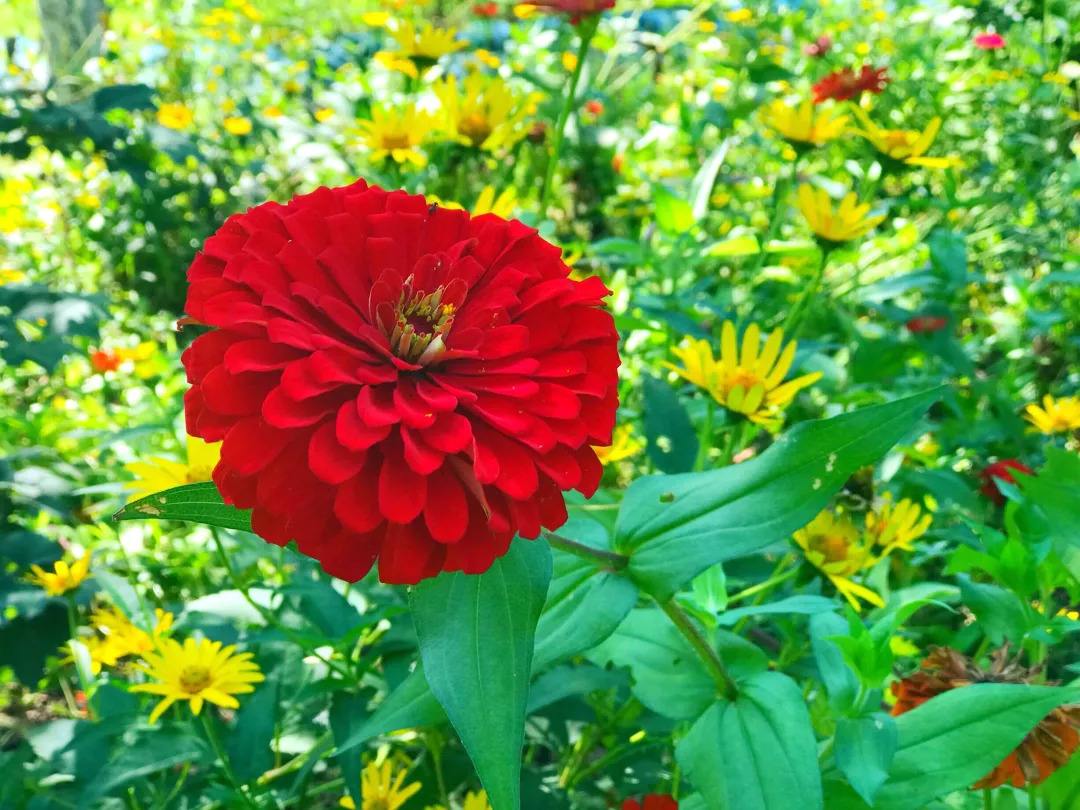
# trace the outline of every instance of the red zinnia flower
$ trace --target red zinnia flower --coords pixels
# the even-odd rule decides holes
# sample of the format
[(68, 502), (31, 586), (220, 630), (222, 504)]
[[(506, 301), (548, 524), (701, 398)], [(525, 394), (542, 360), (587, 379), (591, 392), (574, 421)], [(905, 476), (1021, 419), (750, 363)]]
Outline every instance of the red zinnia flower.
[(522, 223), (429, 206), (422, 196), (386, 191), (360, 181), (348, 187), (315, 190), (284, 205), (269, 202), (227, 219), (190, 266), (186, 310), (195, 321), (217, 328), (197, 338), (182, 357), (191, 387), (185, 397), (188, 432), (209, 441), (224, 440), (213, 478), (227, 503), (252, 510), (252, 529), (273, 544), (296, 541), (301, 552), (318, 559), (330, 574), (355, 582), (378, 560), (381, 581), (410, 584), (448, 569), (479, 574), (506, 551), (515, 533), (531, 539), (562, 524), (567, 517), (561, 491), (573, 488), (590, 497), (599, 484), (603, 469), (590, 445), (609, 445), (617, 406), (617, 332), (601, 301), (608, 291), (597, 278), (573, 281), (559, 251)]
[(571, 23), (576, 24), (585, 16), (596, 15), (606, 10), (614, 8), (617, 0), (529, 0), (529, 4), (543, 9), (551, 13), (563, 13), (569, 15)]
[(98, 372), (102, 373), (117, 370), (123, 361), (115, 352), (108, 350), (96, 350), (89, 355), (90, 362), (93, 369)]
[(481, 3), (476, 3), (472, 8), (473, 13), (478, 16), (487, 17), (495, 17), (499, 11), (499, 7), (497, 3), (493, 2), (483, 2)]
[[(1067, 763), (1080, 746), (1080, 705), (1065, 705), (1053, 710), (1040, 721), (1016, 748), (1011, 752), (988, 774), (973, 785), (973, 789), (994, 788), (1006, 784), (1021, 788), (1026, 784), (1039, 784)], [(1031, 683), (1039, 668), (1027, 669), (1008, 659), (1007, 649), (1001, 649), (992, 655), (990, 668), (986, 671), (957, 651), (947, 648), (936, 648), (923, 661), (920, 670), (893, 685), (891, 690), (897, 699), (891, 713), (896, 716), (911, 710), (944, 692), (978, 683)]]
[(1006, 47), (1006, 42), (1004, 38), (1001, 34), (994, 32), (985, 32), (976, 35), (973, 40), (975, 47), (985, 50), (996, 50)]
[(923, 333), (930, 333), (940, 331), (948, 325), (948, 318), (943, 316), (922, 315), (913, 317), (906, 322), (906, 328), (911, 332), (916, 334)]
[(678, 802), (670, 796), (655, 794), (650, 794), (645, 796), (641, 802), (634, 799), (627, 799), (623, 802), (621, 810), (678, 810)]
[(842, 101), (856, 98), (865, 92), (880, 94), (890, 80), (886, 74), (887, 68), (875, 68), (869, 65), (863, 65), (857, 74), (850, 68), (846, 67), (828, 74), (812, 87), (815, 104), (830, 99)]
[(1006, 498), (997, 487), (997, 480), (1001, 480), (1011, 484), (1016, 483), (1011, 471), (1016, 471), (1029, 475), (1035, 474), (1033, 470), (1018, 460), (1014, 459), (1003, 459), (989, 465), (980, 472), (979, 476), (982, 482), (980, 492), (999, 506), (1004, 504)]
[(830, 37), (826, 35), (821, 35), (815, 41), (804, 46), (802, 51), (808, 56), (818, 58), (824, 57), (829, 51), (832, 45), (832, 41)]

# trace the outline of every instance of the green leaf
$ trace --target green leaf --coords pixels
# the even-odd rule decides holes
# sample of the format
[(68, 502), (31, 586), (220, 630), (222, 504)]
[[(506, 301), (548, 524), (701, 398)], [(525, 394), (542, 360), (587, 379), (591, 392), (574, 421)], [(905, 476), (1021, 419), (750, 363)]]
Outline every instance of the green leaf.
[(625, 684), (626, 679), (623, 673), (599, 668), (590, 664), (577, 666), (565, 665), (557, 667), (542, 675), (533, 682), (530, 689), (527, 711), (531, 714), (553, 703), (571, 696), (615, 687)]
[(243, 783), (252, 780), (273, 767), (274, 755), (270, 747), (279, 715), (281, 679), (272, 675), (251, 694), (242, 699), (234, 721), (230, 727), (224, 741), (231, 765), (237, 776)]
[(686, 410), (672, 387), (663, 381), (645, 374), (642, 379), (643, 409), (643, 422), (647, 443), (646, 453), (659, 470), (669, 473), (685, 472), (692, 469), (698, 452), (699, 442)]
[(1080, 455), (1047, 445), (1045, 449), (1046, 463), (1036, 476), (1017, 475), (1017, 482), (1028, 502), (1023, 506), (1037, 510), (1049, 534), (1060, 545), (1080, 546), (1080, 500), (1075, 496), (1080, 489)]
[(224, 503), (213, 481), (183, 485), (150, 495), (127, 504), (113, 515), (117, 521), (145, 519), (162, 520), (176, 520), (236, 530), (251, 531), (251, 518), (249, 510), (241, 510)]
[(748, 70), (748, 74), (751, 81), (756, 84), (762, 84), (776, 81), (785, 80), (792, 78), (793, 74), (789, 71), (770, 59), (762, 58), (749, 65)]
[(120, 787), (145, 779), (152, 774), (184, 764), (198, 764), (207, 754), (207, 750), (200, 740), (185, 731), (167, 728), (158, 728), (151, 731), (143, 731), (131, 745), (120, 746), (118, 755), (103, 768), (81, 797), (91, 807), (90, 800), (104, 796)]
[(691, 183), (690, 191), (692, 214), (695, 222), (700, 222), (708, 212), (710, 199), (717, 175), (725, 159), (732, 140), (728, 138), (721, 142), (710, 154), (699, 169)]
[(957, 577), (963, 601), (972, 611), (978, 620), (978, 626), (989, 638), (994, 645), (1001, 645), (1004, 641), (1020, 642), (1029, 630), (1039, 622), (1038, 614), (1014, 593), (992, 584), (974, 582), (968, 576), (961, 575)]
[(426, 679), (459, 735), (486, 790), (493, 810), (519, 810), (521, 755), (536, 625), (543, 607), (552, 571), (551, 554), (546, 542), (516, 539), (507, 554), (497, 560), (487, 572), (476, 576), (450, 571), (420, 583), (409, 592)]
[(756, 236), (751, 233), (733, 237), (714, 243), (703, 250), (704, 255), (715, 257), (736, 257), (756, 254), (761, 250)]
[(835, 736), (835, 759), (838, 767), (851, 785), (867, 803), (872, 804), (875, 795), (888, 778), (889, 770), (898, 745), (898, 732), (893, 718), (880, 711), (869, 715), (855, 718), (843, 717), (838, 718)]
[[(377, 736), (408, 728), (441, 725), (447, 721), (446, 714), (430, 688), (419, 664), (379, 705), (371, 715), (361, 721), (358, 728), (350, 728), (343, 740), (339, 736), (338, 729), (335, 729), (336, 748), (339, 755), (352, 749)], [(345, 725), (339, 726), (344, 734)]]
[[(595, 646), (612, 634), (636, 603), (638, 595), (636, 586), (628, 579), (612, 571), (599, 570), (593, 562), (555, 549), (553, 553), (553, 575), (544, 608), (536, 629), (536, 641), (533, 659), (533, 672), (539, 672)], [(594, 521), (575, 519), (570, 520), (560, 531), (578, 542), (604, 550), (610, 550), (610, 542), (603, 527)]]
[(67, 611), (64, 605), (56, 601), (51, 601), (44, 610), (31, 618), (17, 617), (0, 627), (0, 665), (10, 665), (16, 676), (24, 685), (32, 688), (43, 675), (46, 659), (51, 655), (56, 655), (60, 646), (69, 639)]
[(754, 460), (710, 472), (640, 478), (628, 487), (616, 525), (616, 549), (631, 556), (629, 572), (643, 589), (663, 602), (700, 572), (718, 562), (745, 556), (784, 539), (812, 519), (855, 470), (876, 460), (915, 426), (927, 408), (940, 397), (942, 388), (828, 419), (799, 424)]
[(934, 273), (951, 287), (959, 286), (966, 281), (967, 273), (967, 258), (965, 242), (963, 235), (944, 229), (935, 229), (927, 240), (927, 244), (929, 248), (931, 267)]
[(775, 672), (763, 672), (742, 684), (736, 701), (717, 701), (703, 714), (676, 748), (676, 758), (711, 810), (787, 810), (818, 810), (824, 806), (815, 743), (808, 712), (799, 686), (785, 675)]
[[(717, 685), (687, 641), (662, 612), (655, 608), (641, 608), (633, 611), (613, 635), (589, 654), (590, 660), (600, 665), (612, 664), (629, 668), (634, 681), (632, 691), (644, 705), (661, 715), (675, 719), (692, 719), (700, 716), (717, 698)], [(729, 633), (717, 633), (714, 644), (732, 677), (737, 681), (751, 677), (767, 667), (767, 657), (755, 646)]]
[(835, 611), (837, 607), (836, 600), (814, 595), (796, 595), (775, 602), (749, 606), (726, 611), (718, 617), (718, 623), (723, 626), (730, 626), (735, 624), (741, 619), (747, 616), (775, 614), (784, 615), (796, 614), (811, 615)]
[(838, 713), (846, 711), (854, 704), (859, 690), (859, 679), (846, 662), (842, 651), (833, 639), (847, 632), (848, 624), (839, 616), (829, 613), (823, 613), (812, 616), (809, 623), (813, 654), (821, 680), (825, 687), (830, 706)]
[(968, 787), (987, 774), (1018, 745), (1037, 723), (1058, 705), (1080, 701), (1080, 689), (1014, 684), (995, 684), (983, 683), (955, 689), (941, 694), (896, 719), (900, 742), (888, 781), (878, 794), (874, 806), (876, 810), (921, 810), (933, 798)]
[(662, 231), (671, 235), (678, 235), (686, 233), (695, 223), (694, 213), (690, 203), (677, 195), (665, 186), (655, 183), (652, 188), (654, 212), (657, 223)]
[(361, 787), (362, 760), (358, 754), (348, 753), (344, 746), (346, 742), (352, 740), (354, 733), (364, 726), (368, 718), (367, 705), (370, 695), (345, 692), (336, 692), (333, 696), (329, 713), (330, 724), (334, 739), (338, 743), (336, 760), (342, 774), (348, 794), (353, 798), (356, 807), (363, 807)]

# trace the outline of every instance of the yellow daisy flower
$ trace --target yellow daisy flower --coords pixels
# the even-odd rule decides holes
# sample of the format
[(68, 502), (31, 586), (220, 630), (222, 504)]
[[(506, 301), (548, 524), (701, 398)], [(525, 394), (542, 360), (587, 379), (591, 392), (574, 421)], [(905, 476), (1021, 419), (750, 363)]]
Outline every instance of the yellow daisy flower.
[(518, 201), (516, 190), (512, 187), (508, 187), (496, 196), (494, 186), (486, 185), (481, 191), (474, 204), (471, 213), (475, 216), (490, 213), (505, 219), (511, 218)]
[(840, 113), (838, 108), (826, 106), (816, 105), (808, 99), (796, 106), (779, 99), (767, 104), (762, 113), (762, 119), (765, 124), (794, 146), (804, 148), (822, 145), (836, 138), (845, 132), (849, 116)]
[(871, 207), (869, 203), (859, 203), (855, 193), (849, 192), (835, 209), (830, 198), (824, 189), (816, 189), (808, 184), (801, 184), (798, 189), (797, 196), (798, 207), (811, 229), (819, 239), (829, 243), (838, 244), (861, 237), (884, 219), (884, 215), (870, 215)]
[(188, 129), (193, 121), (193, 113), (187, 106), (181, 103), (165, 103), (158, 108), (156, 119), (159, 124), (167, 128), (178, 130)]
[(192, 714), (199, 715), (205, 700), (225, 708), (237, 708), (239, 704), (234, 695), (253, 692), (255, 683), (263, 681), (264, 677), (249, 652), (235, 653), (235, 646), (223, 647), (221, 643), (202, 638), (187, 638), (182, 645), (174, 639), (162, 639), (158, 650), (144, 654), (145, 664), (137, 667), (151, 678), (154, 682), (132, 685), (130, 691), (159, 695), (163, 698), (152, 711), (148, 722), (153, 723), (176, 701), (188, 701)]
[(223, 126), (228, 133), (239, 136), (249, 134), (252, 130), (253, 126), (251, 120), (242, 116), (232, 116), (224, 119)]
[[(364, 769), (361, 776), (362, 802), (362, 810), (398, 810), (414, 795), (421, 789), (422, 784), (418, 782), (403, 784), (408, 773), (403, 769), (396, 772), (392, 761), (387, 757), (381, 761), (377, 760), (370, 762)], [(355, 804), (350, 797), (343, 797), (339, 803), (341, 807), (355, 810)]]
[(114, 606), (96, 608), (91, 614), (90, 623), (96, 632), (94, 636), (82, 641), (89, 650), (93, 674), (99, 673), (103, 666), (114, 666), (123, 658), (133, 655), (142, 656), (155, 649), (161, 638), (171, 631), (174, 615), (158, 608), (155, 612), (156, 622), (151, 634), (135, 625)]
[(848, 516), (823, 510), (806, 526), (793, 534), (794, 541), (802, 550), (808, 562), (821, 571), (856, 610), (861, 609), (861, 600), (879, 607), (884, 605), (882, 598), (872, 590), (854, 581), (853, 577), (873, 566), (879, 558), (874, 555), (870, 546), (863, 541), (858, 530)]
[(212, 473), (220, 457), (220, 442), (207, 443), (200, 439), (188, 436), (187, 441), (186, 463), (159, 457), (152, 457), (145, 461), (133, 462), (125, 465), (125, 469), (136, 477), (134, 481), (127, 482), (126, 486), (132, 490), (129, 501), (133, 501), (180, 485), (210, 481), (212, 477)]
[(435, 127), (435, 120), (431, 115), (418, 109), (414, 104), (395, 110), (373, 107), (370, 120), (358, 122), (365, 145), (371, 150), (371, 160), (376, 162), (390, 157), (397, 163), (410, 163), (419, 168), (426, 164), (426, 156), (418, 149)]
[(465, 47), (466, 43), (456, 39), (456, 29), (439, 29), (429, 23), (418, 26), (410, 22), (401, 21), (390, 32), (390, 36), (396, 41), (399, 47), (393, 54), (396, 59), (409, 61), (414, 66), (411, 75), (415, 76), (435, 64), (441, 57), (455, 52)]
[(683, 363), (683, 369), (667, 363), (678, 375), (709, 392), (720, 405), (772, 431), (778, 429), (782, 421), (782, 413), (799, 391), (820, 379), (821, 372), (808, 373), (788, 382), (783, 382), (792, 364), (797, 346), (794, 340), (783, 346), (783, 330), (778, 328), (769, 334), (762, 347), (760, 328), (752, 323), (744, 332), (740, 351), (734, 325), (731, 321), (725, 321), (722, 328), (720, 358), (714, 358), (711, 346), (706, 340), (691, 340), (672, 351)]
[(64, 560), (60, 560), (54, 563), (53, 570), (50, 572), (35, 564), (31, 566), (31, 574), (26, 578), (32, 583), (42, 588), (50, 596), (60, 596), (78, 587), (89, 575), (89, 568), (92, 556), (89, 552), (70, 564)]
[(921, 506), (909, 499), (905, 498), (894, 504), (890, 494), (886, 494), (883, 498), (880, 506), (866, 515), (866, 527), (868, 536), (873, 543), (882, 549), (882, 556), (887, 555), (897, 548), (908, 552), (913, 550), (912, 543), (926, 533), (932, 522), (932, 515), (928, 513), (923, 516)]
[(513, 93), (500, 77), (473, 72), (466, 76), (460, 87), (455, 76), (446, 77), (435, 84), (433, 90), (441, 105), (441, 128), (459, 143), (492, 152), (511, 147), (523, 139), (528, 133), (527, 119), (534, 110), (538, 94), (519, 96)]
[(593, 447), (602, 464), (607, 465), (632, 457), (644, 448), (644, 442), (634, 435), (632, 424), (623, 424), (615, 428), (611, 445), (606, 447)]
[(1066, 433), (1080, 429), (1080, 397), (1075, 396), (1063, 397), (1056, 399), (1050, 395), (1044, 395), (1042, 402), (1042, 407), (1035, 403), (1029, 404), (1025, 407), (1026, 418), (1038, 432), (1048, 435), (1056, 433)]
[(11, 268), (0, 268), (0, 286), (19, 283), (24, 281), (28, 278), (24, 272)]
[(940, 129), (942, 121), (940, 117), (933, 118), (922, 132), (915, 130), (887, 129), (880, 127), (873, 122), (865, 111), (856, 105), (853, 108), (863, 128), (854, 130), (871, 143), (882, 154), (906, 164), (931, 168), (947, 168), (958, 162), (953, 158), (939, 158), (926, 156)]

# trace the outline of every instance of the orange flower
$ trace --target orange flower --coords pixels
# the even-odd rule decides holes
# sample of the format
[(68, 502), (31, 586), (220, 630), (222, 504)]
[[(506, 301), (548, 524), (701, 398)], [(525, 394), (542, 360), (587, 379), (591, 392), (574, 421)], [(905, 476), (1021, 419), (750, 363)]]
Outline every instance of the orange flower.
[[(1014, 787), (1040, 783), (1066, 764), (1080, 745), (1080, 705), (1067, 705), (1055, 709), (1039, 722), (1017, 747), (988, 774), (973, 785), (974, 789), (993, 788), (1008, 784)], [(896, 702), (892, 710), (894, 716), (910, 711), (938, 694), (975, 683), (1028, 683), (1039, 668), (1026, 669), (1015, 660), (1009, 661), (1007, 648), (1002, 648), (993, 655), (990, 669), (983, 670), (961, 653), (948, 648), (935, 648), (922, 663), (921, 670), (891, 686)]]

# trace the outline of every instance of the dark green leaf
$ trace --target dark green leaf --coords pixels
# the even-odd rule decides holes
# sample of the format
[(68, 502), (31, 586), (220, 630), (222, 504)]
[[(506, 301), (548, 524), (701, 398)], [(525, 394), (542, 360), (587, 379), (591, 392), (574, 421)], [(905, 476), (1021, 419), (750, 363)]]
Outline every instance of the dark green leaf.
[(527, 711), (531, 714), (551, 704), (570, 696), (616, 687), (626, 683), (625, 674), (587, 664), (577, 666), (565, 665), (557, 667), (542, 675), (533, 682), (530, 689)]
[(449, 571), (412, 588), (410, 599), (426, 679), (458, 733), (487, 792), (493, 810), (519, 810), (521, 753), (536, 625), (545, 600), (552, 571), (551, 554), (546, 542), (516, 539), (507, 554), (497, 560), (488, 571), (478, 576)]
[(797, 684), (785, 675), (775, 672), (762, 672), (742, 684), (736, 701), (717, 701), (703, 714), (676, 748), (676, 758), (711, 810), (819, 810), (823, 804), (815, 741), (803, 695)]
[[(638, 590), (628, 579), (611, 571), (599, 570), (594, 563), (556, 549), (553, 553), (553, 575), (544, 608), (537, 626), (533, 671), (539, 672), (597, 645), (616, 629), (636, 603)], [(603, 527), (595, 522), (574, 518), (559, 531), (578, 542), (610, 551), (610, 542)]]
[(344, 692), (336, 692), (333, 697), (329, 714), (330, 724), (334, 739), (338, 743), (336, 760), (342, 774), (348, 794), (353, 798), (356, 807), (363, 807), (361, 787), (362, 760), (360, 754), (352, 752), (344, 747), (365, 724), (369, 716), (367, 709), (369, 695)]
[(44, 610), (32, 618), (18, 617), (0, 627), (0, 665), (6, 664), (12, 667), (17, 678), (26, 686), (33, 687), (43, 674), (46, 657), (58, 654), (58, 648), (66, 642), (69, 637), (67, 613), (65, 606), (57, 602), (51, 602)]
[(752, 553), (785, 538), (813, 518), (855, 470), (876, 460), (915, 426), (924, 412), (941, 395), (941, 388), (924, 393), (824, 420), (802, 423), (783, 436), (755, 460), (713, 471), (670, 476), (649, 476), (635, 481), (628, 489), (616, 526), (616, 548), (631, 555), (629, 570), (640, 586), (663, 601), (696, 575), (715, 563)]
[(273, 766), (274, 756), (270, 746), (274, 736), (275, 726), (280, 714), (280, 680), (272, 674), (253, 694), (245, 696), (225, 739), (225, 745), (233, 770), (242, 782), (253, 780)]
[(347, 737), (339, 739), (335, 730), (336, 747), (339, 755), (346, 752), (377, 736), (408, 728), (438, 725), (446, 722), (446, 714), (429, 687), (420, 665), (406, 677), (402, 683), (382, 701), (374, 712), (358, 724), (354, 722), (350, 726)]
[[(653, 607), (633, 610), (615, 633), (589, 654), (589, 659), (600, 665), (612, 664), (629, 668), (634, 682), (632, 689), (637, 699), (655, 712), (674, 719), (689, 719), (697, 717), (717, 699), (717, 685), (686, 640), (662, 612)], [(728, 670), (737, 681), (754, 675), (767, 667), (766, 656), (753, 645), (729, 633), (716, 633), (716, 646)]]
[(744, 607), (726, 611), (718, 617), (718, 623), (723, 626), (730, 626), (735, 624), (741, 619), (747, 616), (775, 614), (783, 615), (796, 614), (811, 615), (828, 612), (835, 611), (837, 607), (836, 601), (828, 598), (814, 595), (797, 595), (774, 602)]
[(210, 482), (183, 485), (136, 500), (126, 505), (113, 516), (117, 520), (137, 520), (141, 519), (176, 520), (236, 530), (251, 531), (250, 511), (237, 509), (224, 503), (216, 485)]
[(944, 692), (896, 719), (900, 742), (887, 783), (877, 794), (875, 810), (919, 810), (935, 797), (968, 787), (987, 774), (1016, 747), (1039, 721), (1060, 704), (1080, 701), (1080, 689), (1010, 684), (977, 684)]
[(687, 412), (672, 387), (659, 379), (647, 375), (642, 377), (643, 411), (643, 422), (647, 443), (647, 454), (657, 468), (666, 473), (682, 473), (692, 469), (698, 452), (699, 442)]
[(874, 796), (885, 782), (898, 745), (898, 732), (893, 718), (881, 712), (876, 712), (871, 715), (851, 718), (845, 717), (838, 718), (835, 736), (835, 757), (837, 766), (851, 785), (867, 803), (873, 803)]

